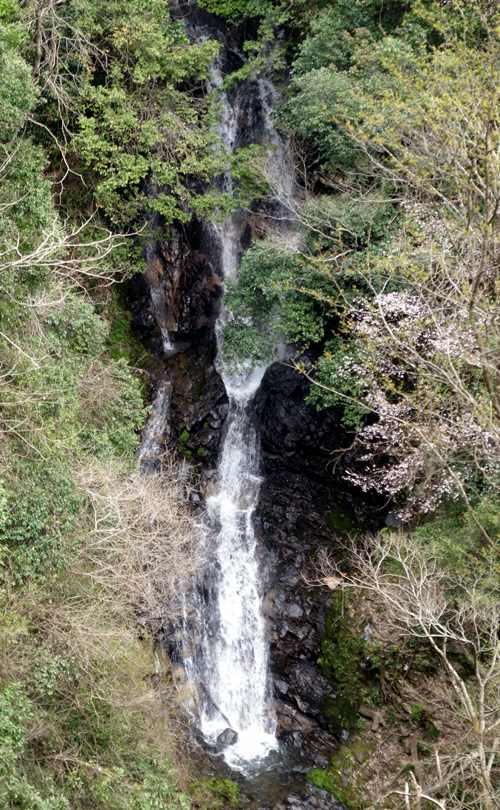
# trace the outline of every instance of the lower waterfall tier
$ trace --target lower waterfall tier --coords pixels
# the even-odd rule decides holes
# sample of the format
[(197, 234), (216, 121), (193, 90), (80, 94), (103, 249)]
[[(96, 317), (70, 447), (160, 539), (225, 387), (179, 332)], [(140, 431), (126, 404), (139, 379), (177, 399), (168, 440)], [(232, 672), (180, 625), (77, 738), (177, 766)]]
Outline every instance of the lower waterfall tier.
[[(263, 613), (263, 595), (253, 520), (261, 486), (259, 441), (247, 406), (263, 377), (263, 370), (244, 376), (227, 378), (227, 387), (231, 395), (224, 439), (212, 493), (207, 498), (205, 538), (207, 565), (203, 575), (211, 587), (196, 591), (199, 642), (185, 663), (187, 675), (196, 694), (195, 704), (200, 729), (207, 742), (223, 749), (226, 761), (236, 768), (244, 768), (246, 763), (265, 756), (277, 747), (275, 735), (276, 723), (272, 706), (268, 661), (269, 638)], [(194, 627), (192, 622), (185, 632), (191, 636)]]

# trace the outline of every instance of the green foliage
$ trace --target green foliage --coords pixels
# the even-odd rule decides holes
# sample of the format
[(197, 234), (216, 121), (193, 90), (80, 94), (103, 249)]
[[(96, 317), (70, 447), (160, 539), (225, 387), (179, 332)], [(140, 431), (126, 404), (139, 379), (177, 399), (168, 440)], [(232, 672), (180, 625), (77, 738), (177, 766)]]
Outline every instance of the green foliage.
[(208, 11), (222, 16), (235, 19), (261, 16), (271, 9), (272, 5), (271, 0), (200, 0), (199, 5)]
[(22, 758), (28, 742), (29, 724), (33, 717), (33, 708), (19, 684), (13, 683), (0, 692), (0, 799), (4, 808), (23, 808), (23, 810), (70, 810), (70, 805), (67, 799), (52, 786), (47, 786), (43, 796), (29, 781), (23, 771)]
[[(14, 261), (20, 257), (14, 251), (18, 249), (29, 251), (41, 243), (44, 232), (57, 231), (58, 227), (52, 201), (50, 184), (43, 174), (46, 168), (46, 161), (43, 151), (26, 139), (20, 139), (14, 147), (13, 143), (7, 148), (12, 158), (5, 167), (0, 184), (0, 198), (2, 207), (0, 211), (0, 239), (5, 246), (7, 258)], [(2, 274), (1, 284), (4, 291), (11, 284), (16, 284), (20, 274), (35, 287), (40, 282), (47, 271), (43, 269), (37, 270), (26, 267), (13, 274), (6, 268)]]
[[(27, 772), (29, 762), (30, 732), (36, 723), (38, 710), (33, 700), (29, 700), (19, 684), (13, 683), (0, 692), (0, 799), (5, 810), (21, 808), (25, 810), (68, 810), (77, 806), (88, 807), (89, 800), (100, 810), (162, 810), (167, 806), (173, 810), (189, 810), (191, 805), (188, 795), (179, 790), (174, 773), (168, 762), (147, 758), (139, 759), (132, 770), (122, 765), (92, 766), (87, 769), (85, 760), (75, 761), (67, 772), (61, 787), (46, 774), (40, 781), (40, 774), (31, 764), (31, 779)], [(57, 708), (57, 693), (54, 689), (55, 682), (65, 668), (57, 661), (35, 676), (50, 694), (53, 710)], [(215, 797), (222, 796), (232, 802), (237, 793), (224, 785), (208, 787), (208, 795), (214, 797), (214, 805), (207, 801), (206, 807), (221, 807)], [(113, 740), (117, 754), (124, 741), (120, 734), (123, 730), (118, 719), (111, 728), (115, 736)], [(212, 780), (222, 782), (231, 785), (230, 780)], [(52, 724), (57, 717), (56, 713), (51, 719)]]
[(279, 119), (281, 124), (312, 147), (317, 155), (317, 162), (330, 170), (351, 169), (362, 160), (362, 154), (357, 145), (337, 122), (340, 108), (344, 114), (356, 119), (361, 113), (350, 75), (333, 71), (328, 68), (318, 68), (294, 79), (292, 84), (293, 95), (282, 108)]
[[(403, 72), (418, 73), (418, 59), (429, 62), (429, 47), (454, 39), (456, 44), (460, 39), (477, 47), (494, 27), (494, 11), (481, 8), (481, 3), (470, 3), (467, 8), (462, 2), (453, 2), (444, 10), (441, 4), (416, 1), (403, 4), (394, 0), (385, 3), (380, 0), (342, 0), (324, 8), (312, 20), (310, 30), (299, 44), (293, 66), (293, 77), (290, 87), (290, 95), (281, 112), (281, 122), (309, 147), (311, 161), (333, 172), (348, 171), (356, 167), (369, 171), (357, 132), (358, 127), (371, 120), (379, 137), (386, 125), (381, 126), (380, 97), (386, 97), (388, 117), (396, 111), (395, 99), (404, 87)], [(419, 92), (419, 82), (413, 82), (413, 88)], [(398, 125), (394, 119), (392, 123), (396, 131)]]
[(320, 195), (313, 197), (303, 208), (303, 216), (308, 228), (306, 235), (309, 248), (315, 255), (325, 250), (331, 250), (336, 246), (353, 251), (360, 252), (386, 242), (394, 229), (392, 224), (396, 217), (395, 209), (391, 204), (384, 189), (380, 187), (379, 191), (372, 191), (360, 197), (353, 194), (339, 194), (334, 196)]
[(89, 792), (87, 797), (97, 803), (97, 807), (109, 810), (162, 810), (166, 807), (176, 810), (189, 810), (190, 806), (189, 796), (178, 790), (172, 770), (167, 763), (144, 763), (141, 769), (140, 779), (135, 783), (130, 783), (127, 779), (127, 773), (123, 768), (119, 767), (110, 768), (96, 779), (83, 781), (83, 785)]
[(332, 303), (323, 299), (319, 292), (325, 286), (323, 277), (299, 254), (293, 253), (279, 245), (269, 241), (254, 244), (245, 255), (242, 262), (237, 282), (228, 286), (227, 303), (236, 319), (228, 325), (223, 349), (229, 360), (239, 355), (240, 359), (250, 358), (254, 361), (269, 359), (275, 355), (281, 342), (288, 341), (306, 346), (322, 339), (324, 333), (323, 316)]
[(71, 353), (94, 356), (101, 354), (104, 348), (108, 330), (108, 326), (103, 319), (98, 317), (93, 306), (88, 302), (79, 297), (67, 297), (62, 308), (50, 313), (46, 319), (46, 325), (57, 335), (57, 345), (59, 349), (64, 345)]
[(33, 85), (30, 68), (18, 53), (10, 49), (1, 49), (0, 54), (0, 68), (3, 79), (0, 90), (0, 137), (3, 144), (11, 139), (24, 123), (35, 99), (35, 89)]
[[(366, 194), (362, 199), (346, 194), (313, 198), (303, 208), (302, 217), (306, 227), (306, 244), (308, 253), (294, 253), (278, 243), (269, 240), (254, 244), (244, 256), (237, 282), (229, 286), (227, 301), (235, 318), (225, 328), (224, 355), (229, 362), (248, 360), (255, 364), (275, 358), (282, 343), (287, 342), (303, 347), (318, 344), (321, 352), (314, 371), (316, 384), (311, 387), (309, 401), (319, 408), (336, 407), (341, 411), (343, 424), (350, 430), (358, 429), (371, 409), (362, 403), (370, 382), (370, 369), (366, 362), (363, 347), (357, 342), (349, 339), (350, 325), (342, 319), (346, 307), (362, 294), (374, 295), (378, 286), (391, 289), (382, 271), (378, 280), (376, 272), (371, 272), (369, 285), (362, 268), (363, 264), (370, 260), (375, 268), (394, 229), (394, 209), (384, 189)], [(332, 272), (324, 260), (330, 250), (347, 256), (341, 277)], [(338, 334), (325, 342), (333, 327)]]
[[(241, 207), (248, 207), (257, 199), (264, 197), (269, 190), (264, 170), (267, 150), (257, 143), (242, 148), (236, 149), (231, 157), (231, 174), (235, 187), (233, 203)], [(272, 150), (270, 153), (272, 161)]]
[(334, 4), (328, 6), (312, 19), (309, 34), (300, 45), (294, 64), (294, 75), (299, 76), (320, 68), (332, 66), (339, 70), (347, 70), (352, 64), (354, 59), (356, 38), (360, 36), (379, 36), (395, 27), (400, 22), (406, 6), (397, 0), (386, 1), (378, 0), (339, 0)]
[(308, 401), (314, 404), (318, 409), (326, 407), (339, 407), (342, 411), (342, 422), (346, 428), (355, 430), (360, 427), (370, 410), (362, 404), (366, 383), (363, 375), (362, 366), (356, 347), (338, 337), (328, 343), (316, 366), (315, 383), (311, 387), (308, 397)]
[[(73, 570), (82, 540), (88, 531), (88, 500), (79, 480), (80, 471), (99, 457), (127, 472), (134, 458), (145, 413), (142, 386), (130, 367), (127, 329), (117, 325), (102, 263), (93, 261), (93, 240), (102, 238), (101, 222), (82, 230), (67, 218), (73, 214), (52, 191), (61, 160), (53, 140), (42, 127), (27, 128), (34, 116), (59, 134), (66, 146), (98, 66), (72, 43), (70, 57), (66, 45), (77, 27), (96, 12), (86, 33), (95, 38), (106, 24), (99, 4), (72, 2), (60, 9), (69, 27), (58, 44), (60, 74), (53, 75), (46, 64), (43, 88), (34, 86), (33, 52), (24, 15), (31, 14), (35, 4), (1, 3), (0, 8), (0, 60), (5, 81), (0, 91), (0, 134), (3, 156), (0, 171), (0, 252), (2, 257), (0, 321), (2, 456), (0, 507), (0, 805), (7, 810), (67, 810), (91, 806), (104, 810), (151, 810), (166, 806), (186, 808), (189, 800), (178, 788), (170, 767), (163, 764), (164, 752), (150, 740), (151, 717), (146, 722), (132, 709), (110, 709), (111, 691), (122, 676), (127, 682), (127, 696), (132, 687), (144, 691), (148, 670), (139, 644), (127, 637), (124, 627), (131, 617), (107, 611), (105, 631), (100, 626), (99, 593)], [(107, 271), (118, 280), (137, 270), (137, 257), (123, 245), (105, 254)], [(59, 109), (69, 116), (61, 123), (50, 91), (69, 80), (73, 104)], [(134, 80), (143, 83), (154, 58), (143, 40)], [(87, 196), (96, 190), (96, 175), (85, 175)], [(106, 658), (100, 660), (99, 633), (106, 632)], [(150, 758), (141, 775), (136, 768), (139, 757)], [(88, 265), (72, 263), (75, 257), (90, 257)], [(83, 158), (67, 151), (73, 166)], [(77, 192), (79, 215), (85, 203)], [(139, 3), (134, 9), (141, 18), (144, 7)], [(120, 356), (109, 356), (120, 342)], [(46, 31), (48, 43), (58, 29)], [(44, 21), (52, 23), (48, 8)], [(83, 618), (90, 608), (92, 621)], [(121, 698), (121, 707), (133, 704)], [(113, 791), (103, 787), (113, 781)], [(68, 239), (70, 228), (77, 234)]]
[(106, 343), (106, 351), (112, 359), (124, 361), (134, 367), (140, 367), (147, 361), (146, 351), (132, 330), (132, 315), (123, 300), (119, 291), (113, 290), (113, 294), (107, 306), (106, 313), (110, 323)]
[(247, 320), (236, 318), (225, 325), (224, 332), (223, 355), (225, 363), (236, 364), (246, 362), (255, 366), (267, 361), (271, 361), (276, 350), (275, 335), (267, 334), (258, 327), (249, 324)]
[[(64, 203), (76, 215), (99, 206), (111, 222), (125, 228), (150, 209), (160, 212), (167, 222), (188, 219), (205, 183), (221, 171), (221, 163), (214, 145), (217, 139), (210, 125), (209, 106), (203, 98), (193, 99), (189, 88), (207, 78), (207, 71), (219, 48), (215, 42), (189, 43), (182, 23), (172, 20), (162, 0), (114, 0), (106, 4), (105, 15), (100, 0), (72, 0), (56, 11), (50, 8), (35, 20), (32, 16), (36, 10), (31, 3), (23, 12), (25, 25), (33, 29), (41, 25), (38, 51), (28, 41), (23, 55), (16, 52), (0, 53), (4, 60), (3, 71), (11, 78), (0, 93), (0, 121), (9, 139), (31, 111), (38, 124), (33, 133), (46, 149), (55, 175), (64, 178)], [(34, 86), (28, 61), (33, 60), (39, 87)], [(205, 206), (216, 206), (217, 194), (208, 194)]]
[[(500, 535), (500, 516), (495, 496), (485, 494), (479, 501), (473, 504), (471, 510), (466, 510), (462, 504), (449, 504), (444, 506), (432, 517), (413, 530), (414, 541), (420, 544), (439, 561), (440, 566), (454, 574), (459, 574), (466, 577), (471, 576), (476, 580), (480, 572), (483, 591), (494, 594), (498, 580), (497, 546)], [(489, 543), (485, 537), (491, 538)]]
[(67, 537), (71, 535), (83, 501), (71, 477), (70, 468), (61, 465), (47, 464), (41, 460), (19, 465), (19, 471), (9, 488), (4, 491), (5, 516), (0, 531), (0, 544), (8, 549), (9, 568), (16, 581), (43, 579), (47, 573), (59, 570), (66, 563)]
[(360, 102), (360, 87), (372, 92), (372, 86), (384, 86), (386, 80), (382, 70), (373, 70), (371, 54), (379, 41), (389, 40), (388, 33), (395, 29), (403, 18), (406, 6), (393, 0), (389, 3), (378, 0), (342, 0), (334, 5), (329, 5), (312, 20), (310, 33), (300, 44), (294, 64), (289, 96), (281, 111), (280, 119), (283, 125), (304, 143), (308, 149), (310, 162), (335, 173), (340, 171), (347, 172), (355, 168), (368, 172), (365, 154), (345, 124), (353, 125), (364, 117), (364, 109)]
[(129, 460), (133, 459), (139, 443), (139, 433), (144, 423), (146, 412), (144, 404), (144, 393), (141, 383), (128, 367), (125, 361), (122, 359), (110, 364), (102, 370), (101, 381), (107, 395), (100, 401), (83, 401), (82, 408), (86, 409), (85, 416), (87, 423), (82, 430), (81, 439), (84, 450), (101, 458), (116, 456)]
[[(126, 2), (115, 0), (108, 8), (104, 17), (89, 17), (87, 7), (79, 20), (79, 9), (76, 5), (76, 24), (85, 23), (88, 32), (107, 55), (108, 63), (105, 84), (101, 80), (98, 63), (91, 65), (81, 88), (77, 129), (72, 145), (83, 165), (96, 176), (95, 191), (97, 201), (114, 221), (125, 223), (135, 218), (138, 212), (152, 206), (169, 222), (176, 218), (186, 219), (190, 192), (186, 181), (192, 176), (207, 180), (217, 167), (210, 153), (210, 133), (202, 125), (202, 108), (197, 109), (180, 87), (193, 79), (204, 78), (218, 47), (212, 42), (190, 45), (181, 25), (169, 19), (164, 4), (157, 0)], [(146, 184), (156, 192), (149, 199), (146, 195)], [(163, 151), (168, 141), (168, 155)]]
[(195, 781), (189, 786), (189, 793), (195, 806), (204, 810), (209, 807), (212, 810), (223, 810), (228, 807), (233, 808), (237, 808), (241, 805), (240, 788), (238, 784), (230, 779), (214, 777)]

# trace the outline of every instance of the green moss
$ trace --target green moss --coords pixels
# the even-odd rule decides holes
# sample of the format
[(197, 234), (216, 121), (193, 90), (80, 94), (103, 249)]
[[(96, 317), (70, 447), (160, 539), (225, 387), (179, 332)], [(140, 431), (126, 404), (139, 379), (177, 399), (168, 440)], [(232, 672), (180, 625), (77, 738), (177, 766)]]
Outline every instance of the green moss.
[(335, 692), (335, 698), (328, 698), (325, 707), (325, 713), (333, 731), (337, 733), (342, 729), (355, 730), (359, 721), (358, 712), (360, 704), (367, 696), (368, 690), (363, 678), (363, 667), (366, 654), (366, 642), (360, 637), (353, 634), (349, 627), (349, 618), (343, 593), (338, 593), (333, 596), (330, 610), (326, 622), (325, 635), (321, 644), (321, 652), (318, 662), (324, 675), (328, 678)]
[(332, 757), (328, 768), (322, 769), (312, 769), (308, 774), (308, 781), (317, 787), (329, 792), (349, 810), (364, 810), (366, 803), (363, 799), (366, 792), (357, 775), (357, 766), (369, 758), (374, 748), (374, 743), (369, 741), (362, 737), (354, 737), (348, 745), (342, 745)]
[(142, 366), (147, 357), (144, 348), (132, 330), (132, 315), (123, 303), (121, 292), (114, 292), (110, 303), (107, 308), (107, 316), (110, 322), (109, 332), (107, 337), (106, 346), (108, 352), (112, 359), (118, 360), (122, 359), (127, 361), (134, 366)]
[(326, 518), (327, 526), (332, 530), (342, 534), (353, 534), (357, 532), (357, 525), (355, 519), (339, 508), (336, 508), (335, 511), (331, 511), (327, 513)]
[(421, 722), (424, 712), (423, 707), (419, 704), (413, 704), (411, 707), (411, 717), (414, 722), (419, 723)]
[(439, 737), (439, 731), (432, 719), (431, 714), (419, 703), (411, 705), (410, 714), (412, 721), (420, 727), (426, 740), (431, 742), (437, 740)]
[(226, 778), (211, 778), (193, 781), (190, 786), (189, 790), (189, 794), (194, 805), (201, 810), (225, 810), (225, 808), (237, 808), (241, 806), (240, 790), (239, 785), (230, 779)]
[[(327, 769), (314, 769), (309, 772), (308, 777), (308, 781), (316, 787), (329, 792), (349, 810), (363, 810), (367, 806), (362, 801), (357, 788), (354, 784), (350, 783), (345, 773), (334, 764)], [(352, 770), (352, 760), (348, 762), (348, 770)]]
[(189, 442), (190, 438), (190, 432), (186, 429), (188, 428), (183, 428), (180, 433), (178, 438), (179, 442), (183, 445), (185, 445)]

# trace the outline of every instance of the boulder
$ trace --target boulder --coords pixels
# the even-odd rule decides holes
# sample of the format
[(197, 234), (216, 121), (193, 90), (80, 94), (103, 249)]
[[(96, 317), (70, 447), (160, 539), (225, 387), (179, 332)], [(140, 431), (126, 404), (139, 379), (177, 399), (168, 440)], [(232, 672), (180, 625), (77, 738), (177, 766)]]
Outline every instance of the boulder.
[(217, 750), (221, 750), (236, 743), (238, 739), (238, 734), (232, 729), (228, 727), (222, 732), (218, 735), (216, 744)]
[(312, 785), (308, 785), (304, 793), (298, 794), (290, 794), (283, 803), (277, 806), (274, 810), (346, 810), (345, 806), (336, 800), (331, 794), (324, 790), (317, 788)]

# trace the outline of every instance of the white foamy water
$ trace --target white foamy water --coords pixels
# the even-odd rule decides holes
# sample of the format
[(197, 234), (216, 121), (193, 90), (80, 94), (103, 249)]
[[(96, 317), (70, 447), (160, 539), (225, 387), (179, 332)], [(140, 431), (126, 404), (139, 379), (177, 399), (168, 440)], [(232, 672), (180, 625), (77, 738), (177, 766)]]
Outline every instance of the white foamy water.
[(166, 314), (168, 310), (168, 305), (164, 288), (160, 286), (151, 286), (150, 291), (151, 301), (153, 310), (162, 338), (162, 346), (164, 355), (168, 357), (176, 353), (176, 349), (166, 325)]
[(263, 757), (276, 746), (274, 716), (271, 708), (268, 678), (268, 644), (259, 583), (260, 575), (256, 552), (256, 538), (253, 523), (253, 515), (258, 499), (261, 480), (259, 473), (259, 446), (257, 434), (247, 410), (247, 404), (260, 384), (265, 369), (256, 369), (245, 379), (241, 376), (225, 380), (230, 398), (226, 435), (219, 463), (215, 492), (206, 500), (210, 529), (216, 536), (214, 551), (217, 561), (218, 580), (216, 593), (217, 633), (204, 635), (203, 645), (208, 689), (212, 704), (206, 706), (201, 716), (201, 731), (213, 743), (228, 726), (238, 734), (238, 741), (224, 750), (226, 761), (236, 767), (257, 757)]
[(162, 380), (159, 385), (152, 403), (151, 411), (144, 428), (138, 455), (139, 464), (142, 471), (147, 472), (155, 466), (159, 461), (168, 431), (168, 419), (170, 403), (171, 389), (171, 385), (168, 381)]

